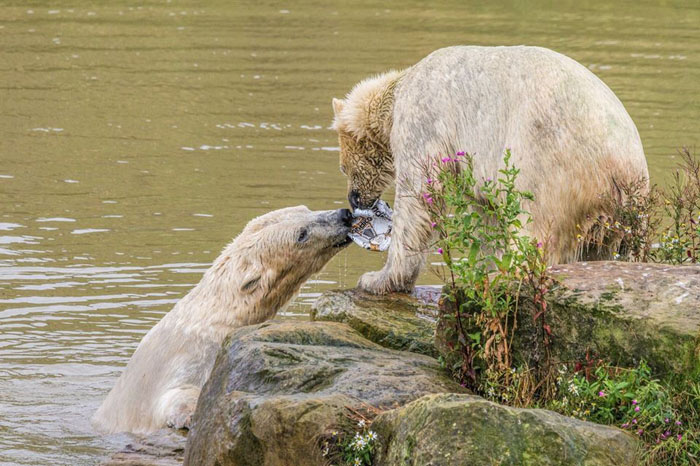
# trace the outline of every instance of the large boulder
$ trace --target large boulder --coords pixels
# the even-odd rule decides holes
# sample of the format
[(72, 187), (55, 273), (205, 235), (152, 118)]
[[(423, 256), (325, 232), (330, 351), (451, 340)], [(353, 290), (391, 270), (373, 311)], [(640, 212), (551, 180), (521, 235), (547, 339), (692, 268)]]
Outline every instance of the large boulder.
[(320, 465), (325, 464), (317, 441), (331, 430), (347, 424), (347, 407), (362, 411), (367, 406), (384, 409), (400, 406), (425, 394), (464, 391), (461, 387), (447, 378), (436, 361), (426, 356), (387, 349), (367, 340), (348, 326), (340, 323), (295, 321), (291, 322), (270, 322), (238, 329), (227, 339), (217, 357), (212, 374), (202, 390), (187, 443), (185, 464), (201, 466), (212, 465)]
[(434, 345), (434, 337), (437, 318), (437, 304), (442, 288), (423, 286), (415, 289), (413, 295), (395, 294), (380, 296), (368, 294), (358, 289), (329, 291), (324, 293), (314, 304), (311, 313), (312, 320), (341, 322), (346, 323), (366, 338), (385, 347), (438, 357), (438, 353)]
[(621, 430), (578, 420), (540, 409), (520, 409), (499, 405), (475, 396), (455, 394), (438, 394), (425, 396), (401, 408), (389, 411), (377, 417), (371, 427), (378, 433), (380, 444), (376, 464), (416, 466), (489, 465), (569, 465), (604, 466), (637, 464), (638, 441)]
[[(641, 358), (646, 360), (657, 375), (679, 372), (700, 373), (700, 266), (678, 266), (617, 262), (592, 262), (560, 265), (551, 268), (560, 285), (547, 296), (549, 307), (546, 318), (551, 329), (552, 355), (560, 361), (582, 361), (587, 357), (603, 359), (620, 366), (635, 366)], [(513, 347), (516, 359), (527, 362), (531, 367), (537, 365), (543, 357), (541, 328), (533, 324), (531, 304), (526, 294), (520, 306)], [(457, 339), (453, 320), (440, 317), (437, 331), (436, 346), (449, 365), (456, 362), (458, 358), (454, 351)], [(443, 303), (442, 312), (446, 314), (453, 312), (447, 303)]]

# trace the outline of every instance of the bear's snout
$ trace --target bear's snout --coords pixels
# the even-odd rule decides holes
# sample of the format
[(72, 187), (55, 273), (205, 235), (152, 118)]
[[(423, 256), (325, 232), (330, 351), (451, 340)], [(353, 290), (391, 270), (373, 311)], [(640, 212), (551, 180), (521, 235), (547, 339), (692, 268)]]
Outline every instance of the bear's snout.
[(350, 205), (353, 210), (362, 209), (367, 209), (372, 208), (377, 201), (377, 198), (373, 199), (369, 201), (365, 200), (363, 201), (362, 197), (358, 191), (352, 190), (348, 195), (348, 200)]
[(348, 227), (350, 227), (351, 226), (353, 217), (351, 211), (348, 209), (342, 208), (344, 209), (341, 209), (337, 210), (337, 217), (339, 222), (344, 225)]
[(358, 192), (354, 190), (352, 190), (348, 195), (348, 200), (350, 205), (353, 210), (357, 209), (359, 206), (360, 197)]

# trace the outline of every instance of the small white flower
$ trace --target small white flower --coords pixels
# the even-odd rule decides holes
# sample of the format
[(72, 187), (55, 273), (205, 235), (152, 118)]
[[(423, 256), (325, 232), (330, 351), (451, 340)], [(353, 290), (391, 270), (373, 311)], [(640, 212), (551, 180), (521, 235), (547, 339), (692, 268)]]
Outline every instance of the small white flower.
[(354, 460), (353, 466), (361, 466), (362, 464), (362, 462), (360, 458), (358, 457), (357, 456)]
[(366, 437), (368, 441), (373, 441), (377, 440), (377, 434), (373, 431), (370, 430), (367, 435)]
[(364, 419), (363, 419), (358, 422), (358, 427), (363, 428), (365, 427), (366, 423)]
[(578, 395), (578, 389), (572, 380), (569, 385), (569, 392), (576, 396)]

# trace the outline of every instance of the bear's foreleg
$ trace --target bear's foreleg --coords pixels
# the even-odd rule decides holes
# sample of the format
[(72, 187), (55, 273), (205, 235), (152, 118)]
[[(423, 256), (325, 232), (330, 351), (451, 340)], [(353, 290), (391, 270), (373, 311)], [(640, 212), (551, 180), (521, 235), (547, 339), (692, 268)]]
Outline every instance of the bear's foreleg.
[(162, 419), (162, 426), (177, 429), (189, 429), (191, 424), (191, 420), (195, 410), (197, 402), (201, 389), (192, 385), (182, 387), (169, 390), (162, 395), (158, 402), (156, 419)]
[(408, 193), (397, 186), (396, 196), (394, 206), (392, 237), (387, 260), (381, 271), (364, 273), (358, 283), (358, 288), (373, 294), (385, 294), (393, 292), (401, 292), (410, 293), (426, 260), (427, 253), (433, 234), (429, 215), (418, 196), (414, 193)]

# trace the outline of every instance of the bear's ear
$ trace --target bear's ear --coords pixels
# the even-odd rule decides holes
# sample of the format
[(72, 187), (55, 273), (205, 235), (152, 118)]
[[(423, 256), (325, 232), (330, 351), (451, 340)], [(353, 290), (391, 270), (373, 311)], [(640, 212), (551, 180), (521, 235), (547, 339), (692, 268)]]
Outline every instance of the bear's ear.
[(266, 284), (264, 283), (268, 278), (266, 271), (261, 266), (257, 261), (250, 261), (246, 260), (241, 264), (241, 268), (246, 271), (240, 282), (240, 292), (244, 294), (252, 294), (259, 290), (259, 289)]
[(344, 107), (345, 101), (341, 99), (333, 98), (332, 100), (332, 104), (334, 112), (336, 116), (342, 111)]

